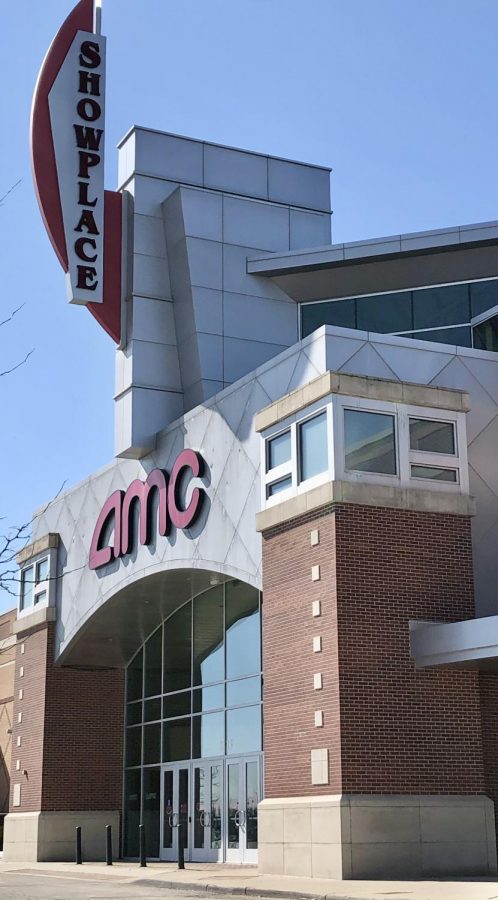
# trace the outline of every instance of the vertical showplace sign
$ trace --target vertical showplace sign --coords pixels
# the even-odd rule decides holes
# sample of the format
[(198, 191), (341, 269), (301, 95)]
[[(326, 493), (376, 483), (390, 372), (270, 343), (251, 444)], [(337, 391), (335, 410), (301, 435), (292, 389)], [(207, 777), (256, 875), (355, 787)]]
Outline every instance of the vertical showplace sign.
[(78, 31), (49, 94), (49, 105), (68, 259), (68, 270), (66, 275), (68, 299), (74, 303), (103, 302), (104, 166), (105, 78), (106, 39), (100, 34)]
[(120, 338), (121, 277), (121, 195), (104, 189), (105, 93), (105, 69), (106, 39), (100, 32), (101, 0), (80, 0), (63, 24), (51, 45), (41, 69), (33, 100), (31, 130), (33, 174), (40, 208), (49, 236), (66, 275), (68, 299), (73, 303), (85, 305), (117, 342)]

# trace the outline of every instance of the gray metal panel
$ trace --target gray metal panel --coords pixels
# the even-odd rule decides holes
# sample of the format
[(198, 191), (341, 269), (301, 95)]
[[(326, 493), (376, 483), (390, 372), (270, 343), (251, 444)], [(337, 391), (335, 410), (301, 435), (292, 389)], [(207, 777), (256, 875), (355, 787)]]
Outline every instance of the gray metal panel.
[(222, 252), (222, 244), (214, 241), (210, 241), (199, 238), (186, 237), (186, 246), (191, 285), (221, 290), (223, 281)]
[(274, 201), (304, 208), (330, 212), (330, 176), (328, 171), (314, 168), (304, 165), (292, 163), (270, 157), (268, 161), (268, 199)]
[(224, 323), (224, 334), (228, 337), (235, 337), (258, 341), (269, 342), (275, 344), (289, 346), (298, 340), (298, 328), (297, 311), (293, 304), (283, 303), (279, 300), (264, 299), (243, 294), (232, 293), (225, 291), (223, 297)]
[(204, 183), (205, 187), (266, 199), (268, 195), (267, 182), (267, 157), (207, 144), (204, 148)]
[(234, 197), (226, 196), (223, 199), (223, 231), (224, 241), (228, 244), (236, 244), (247, 247), (259, 248), (264, 247), (269, 250), (289, 250), (289, 211), (286, 207)]
[(180, 187), (183, 215), (184, 229), (186, 235), (217, 241), (223, 241), (222, 196), (213, 192), (191, 188)]
[(232, 338), (225, 338), (223, 343), (224, 349), (224, 382), (233, 382), (270, 359), (278, 355), (286, 348), (280, 344), (275, 344)]
[(302, 210), (290, 209), (290, 250), (306, 247), (319, 247), (329, 244), (331, 240), (331, 222), (330, 215), (311, 212)]
[(194, 184), (203, 185), (203, 147), (202, 143), (166, 134), (138, 129), (135, 133), (135, 170), (142, 174), (151, 175), (172, 181), (178, 181)]

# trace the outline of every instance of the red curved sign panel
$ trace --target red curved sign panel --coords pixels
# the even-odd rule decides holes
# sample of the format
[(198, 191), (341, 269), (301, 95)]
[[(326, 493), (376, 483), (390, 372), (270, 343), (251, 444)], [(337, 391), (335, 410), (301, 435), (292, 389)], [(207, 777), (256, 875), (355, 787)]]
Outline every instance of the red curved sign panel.
[(121, 288), (122, 198), (119, 193), (103, 190), (105, 99), (105, 38), (94, 31), (94, 0), (80, 0), (60, 28), (49, 49), (42, 65), (34, 93), (31, 116), (31, 154), (34, 185), (42, 217), (49, 237), (66, 276), (70, 301), (85, 304), (113, 340), (119, 343), (121, 327)]

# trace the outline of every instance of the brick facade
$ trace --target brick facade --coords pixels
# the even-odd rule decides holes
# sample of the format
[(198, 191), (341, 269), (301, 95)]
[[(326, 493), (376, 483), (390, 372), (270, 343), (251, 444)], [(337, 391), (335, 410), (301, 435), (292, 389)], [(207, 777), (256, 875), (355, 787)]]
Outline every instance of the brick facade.
[[(90, 810), (120, 810), (122, 803), (122, 771), (124, 696), (124, 671), (116, 669), (102, 670), (73, 669), (54, 665), (54, 625), (42, 626), (20, 635), (16, 650), (14, 720), (12, 737), (13, 755), (13, 773), (11, 795), (11, 812)], [(13, 807), (13, 784), (21, 782), (21, 806)], [(14, 771), (17, 758), (20, 762), (20, 771)]]
[[(346, 504), (337, 504), (271, 529), (263, 535), (263, 607), (265, 746), (265, 797), (304, 796), (335, 793), (472, 794), (485, 793), (478, 672), (451, 670), (416, 670), (409, 654), (409, 619), (447, 621), (470, 618), (474, 615), (470, 521), (468, 517)], [(329, 784), (311, 785), (310, 749), (329, 748)], [(323, 673), (323, 690), (313, 690), (313, 673)], [(321, 600), (321, 617), (312, 617), (312, 600)], [(322, 637), (322, 651), (314, 654), (312, 645), (315, 634)], [(314, 726), (314, 710), (324, 712), (324, 726)], [(320, 544), (311, 547), (310, 534), (318, 527)], [(312, 581), (311, 568), (320, 565), (320, 580)]]
[(16, 617), (17, 610), (12, 610), (0, 615), (0, 850), (2, 845), (3, 815), (8, 812), (11, 759), (11, 733), (13, 713), (14, 672), (15, 648), (13, 644), (12, 627)]

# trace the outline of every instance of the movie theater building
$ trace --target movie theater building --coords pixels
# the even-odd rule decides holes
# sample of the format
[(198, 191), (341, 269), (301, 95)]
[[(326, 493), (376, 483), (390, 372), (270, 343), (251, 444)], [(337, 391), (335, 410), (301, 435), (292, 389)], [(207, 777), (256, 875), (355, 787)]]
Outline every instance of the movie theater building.
[[(71, 258), (64, 259), (73, 301), (97, 284), (89, 309), (116, 342), (115, 455), (109, 464), (37, 511), (31, 543), (19, 553), (20, 593), (17, 617), (10, 810), (5, 822), (6, 860), (73, 859), (75, 826), (82, 826), (84, 859), (104, 858), (106, 825), (111, 824), (123, 858), (138, 858), (138, 824), (144, 824), (148, 858), (176, 861), (181, 828), (188, 861), (258, 863), (264, 873), (352, 878), (496, 872), (495, 805), (498, 801), (498, 605), (496, 590), (498, 571), (498, 224), (492, 223), (343, 244), (330, 244), (330, 170), (141, 128), (132, 128), (119, 145), (119, 191), (105, 193), (104, 296), (100, 301), (98, 259), (72, 278)], [(64, 190), (58, 174), (63, 230), (45, 214), (60, 259), (69, 244)], [(44, 132), (35, 102), (33, 145), (35, 178), (42, 208), (47, 162), (37, 158), (37, 137)], [(65, 71), (52, 64), (51, 80), (42, 72), (40, 90), (58, 91)], [(82, 41), (93, 26), (81, 22), (64, 39)], [(100, 244), (85, 241), (74, 252), (98, 257)], [(89, 168), (82, 193), (94, 197)], [(54, 135), (54, 157), (60, 174), (60, 155)], [(87, 14), (86, 0), (74, 12)]]

